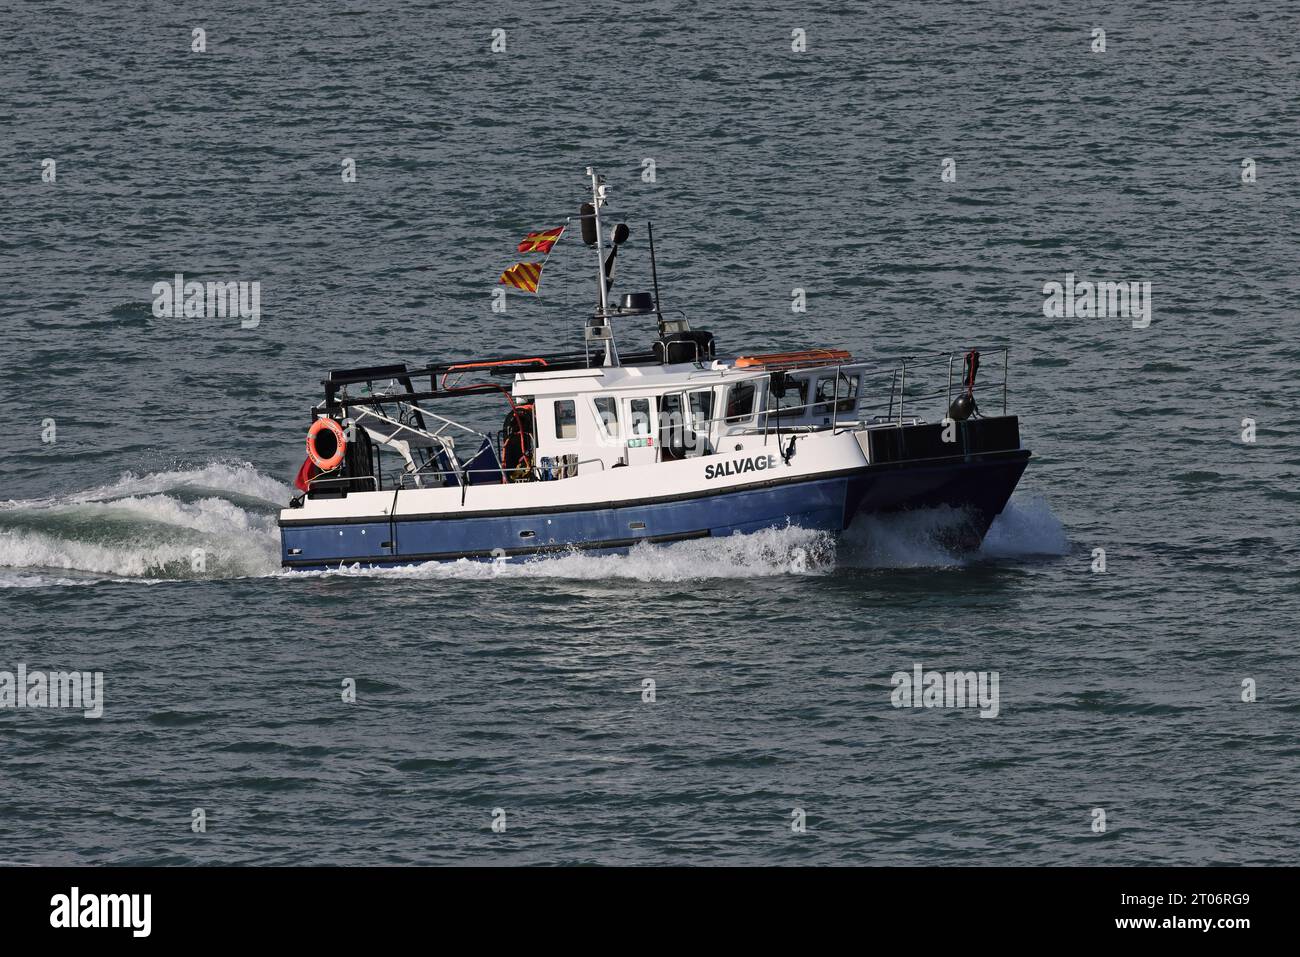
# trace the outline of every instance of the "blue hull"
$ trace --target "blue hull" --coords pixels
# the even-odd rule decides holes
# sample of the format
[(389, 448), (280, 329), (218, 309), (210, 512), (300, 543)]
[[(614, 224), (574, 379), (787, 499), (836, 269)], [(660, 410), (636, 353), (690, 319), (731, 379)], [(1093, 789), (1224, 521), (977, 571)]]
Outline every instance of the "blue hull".
[(459, 515), (403, 517), (395, 520), (331, 523), (281, 522), (282, 564), (286, 567), (312, 569), (343, 565), (390, 566), (436, 561), (525, 557), (575, 549), (609, 552), (625, 551), (643, 541), (662, 543), (730, 535), (789, 525), (839, 533), (860, 513), (882, 514), (901, 510), (945, 506), (964, 510), (969, 522), (954, 545), (977, 546), (994, 518), (1003, 509), (1027, 464), (1029, 452), (1017, 451), (924, 464), (914, 462), (862, 468), (837, 475), (794, 482), (762, 483), (730, 491), (632, 503), (617, 507), (542, 510), (529, 513), (491, 514), (468, 518)]

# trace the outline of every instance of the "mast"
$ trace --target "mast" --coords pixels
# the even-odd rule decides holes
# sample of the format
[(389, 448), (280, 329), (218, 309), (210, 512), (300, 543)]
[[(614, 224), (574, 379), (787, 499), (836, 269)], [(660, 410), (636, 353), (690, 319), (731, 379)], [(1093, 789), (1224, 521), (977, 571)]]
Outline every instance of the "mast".
[(602, 318), (607, 315), (607, 290), (604, 271), (603, 240), (599, 210), (604, 201), (606, 191), (603, 187), (603, 177), (597, 174), (594, 167), (588, 166), (585, 171), (591, 179), (592, 191), (592, 205), (595, 228), (595, 245), (597, 256), (599, 295), (599, 313)]
[(598, 175), (594, 167), (588, 166), (585, 173), (591, 178), (593, 216), (595, 228), (595, 247), (597, 254), (599, 300), (599, 310), (594, 318), (598, 318), (606, 333), (604, 366), (619, 366), (620, 362), (613, 334), (613, 328), (609, 321), (608, 292), (606, 281), (602, 230), (599, 210), (606, 200), (607, 190), (603, 176)]

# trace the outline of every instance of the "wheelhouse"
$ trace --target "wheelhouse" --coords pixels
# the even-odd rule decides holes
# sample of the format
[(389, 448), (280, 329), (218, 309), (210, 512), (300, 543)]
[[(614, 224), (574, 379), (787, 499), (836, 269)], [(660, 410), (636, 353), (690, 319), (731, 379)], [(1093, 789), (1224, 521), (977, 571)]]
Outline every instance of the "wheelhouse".
[[(771, 370), (741, 359), (670, 365), (655, 364), (565, 368), (563, 356), (472, 361), (418, 370), (396, 367), (337, 371), (326, 382), (327, 399), (312, 415), (341, 417), (349, 451), (337, 469), (323, 471), (311, 479), (312, 493), (558, 480), (589, 472), (676, 461), (715, 454), (732, 437), (767, 432), (837, 428), (858, 424), (864, 365), (855, 363), (791, 370)], [(507, 403), (502, 427), (491, 432), (429, 408), (435, 400), (495, 395)], [(427, 375), (431, 388), (417, 391), (413, 381)], [(509, 386), (490, 381), (504, 374), (514, 378)]]

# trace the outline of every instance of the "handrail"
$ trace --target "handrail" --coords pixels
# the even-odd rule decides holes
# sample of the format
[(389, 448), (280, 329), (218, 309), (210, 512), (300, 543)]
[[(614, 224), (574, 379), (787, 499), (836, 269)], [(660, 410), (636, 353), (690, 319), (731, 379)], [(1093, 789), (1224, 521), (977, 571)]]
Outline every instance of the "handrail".
[[(1004, 346), (1000, 349), (1003, 360), (1003, 379), (999, 381), (984, 381), (984, 388), (1002, 386), (1002, 414), (1007, 416), (1008, 406), (1009, 353), (1009, 347)], [(982, 354), (990, 350), (981, 350), (972, 348), (964, 353), (949, 353), (946, 395), (947, 404), (945, 408), (945, 416), (952, 407), (952, 359), (959, 354), (968, 354), (972, 351)]]
[(899, 422), (900, 426), (903, 416), (903, 409), (906, 385), (906, 377), (907, 363), (904, 358), (901, 368), (899, 395)]
[(1002, 384), (1003, 388), (1003, 416), (1007, 415), (1007, 381), (1009, 378), (1009, 347), (1003, 346), (1003, 360), (1004, 376)]
[[(717, 423), (729, 423), (739, 426), (751, 418), (782, 418), (813, 408), (828, 406), (832, 414), (832, 428), (840, 424), (838, 417), (839, 403), (851, 401), (860, 413), (872, 408), (864, 392), (856, 397), (838, 397), (839, 373), (837, 369), (836, 397), (817, 399), (798, 405), (758, 409), (745, 416), (729, 416), (725, 413), (705, 419), (682, 417), (682, 426), (688, 426), (695, 432), (706, 431), (701, 426), (710, 426)], [(899, 368), (894, 368), (887, 417), (896, 420), (906, 418), (900, 394), (898, 412), (894, 412), (894, 394), (899, 391)], [(941, 388), (932, 392), (914, 393), (913, 399), (937, 397), (944, 394), (945, 389)], [(1003, 380), (982, 383), (986, 388), (1006, 385)], [(756, 378), (769, 379), (770, 375)]]
[(357, 476), (344, 476), (326, 479), (316, 478), (308, 480), (309, 488), (313, 488), (326, 485), (359, 482), (369, 480), (374, 490), (378, 490), (378, 481), (375, 475), (361, 475)]
[[(448, 476), (457, 476), (493, 474), (506, 475), (513, 474), (516, 470), (499, 467), (497, 468), (485, 468), (454, 470), (418, 471), (418, 473), (405, 470), (393, 472), (399, 484), (406, 488), (406, 479), (418, 476), (424, 478), (440, 478)], [(589, 459), (581, 459), (575, 463), (570, 463), (575, 467), (599, 462), (604, 472), (605, 468), (604, 460), (599, 457)], [(540, 466), (532, 466), (529, 471), (535, 474), (540, 471)], [(543, 481), (534, 477), (533, 481)], [(373, 478), (372, 475), (365, 478)]]

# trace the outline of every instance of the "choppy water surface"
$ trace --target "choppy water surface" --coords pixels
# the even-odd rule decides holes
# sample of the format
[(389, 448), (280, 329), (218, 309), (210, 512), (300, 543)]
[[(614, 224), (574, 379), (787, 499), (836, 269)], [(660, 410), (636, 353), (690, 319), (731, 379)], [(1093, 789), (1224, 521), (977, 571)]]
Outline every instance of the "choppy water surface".
[[(0, 710), (0, 829), (6, 862), (63, 863), (1296, 863), (1299, 792), (1296, 373), (1296, 14), (1285, 7), (941, 5), (823, 3), (785, 8), (648, 3), (607, 15), (599, 62), (589, 12), (556, 5), (178, 5), (167, 8), (22, 3), (0, 21), (0, 294), (8, 438), (0, 469), (0, 668), (103, 670), (104, 718), (47, 710)], [(1011, 350), (1010, 402), (1036, 458), (979, 555), (958, 558), (936, 544), (944, 515), (859, 522), (841, 542), (799, 530), (506, 566), (465, 563), (397, 570), (282, 575), (275, 527), (323, 372), (332, 366), (578, 348), (589, 256), (559, 245), (539, 303), (512, 297), (506, 316), (491, 313), (491, 285), (521, 236), (573, 210), (587, 163), (603, 167), (635, 231), (619, 265), (623, 292), (644, 286), (643, 219), (654, 218), (664, 299), (736, 349), (842, 346), (884, 359), (972, 343)], [(174, 274), (261, 282), (262, 321), (153, 319), (151, 285)], [(1000, 713), (891, 707), (890, 676), (914, 665), (1000, 673)], [(1042, 284), (1071, 272), (1084, 279), (1152, 282), (1153, 320), (1044, 318)], [(189, 52), (192, 27), (207, 29), (208, 53)], [(790, 313), (792, 289), (807, 289), (808, 313)], [(340, 181), (341, 158), (357, 159), (357, 183)], [(1094, 26), (1107, 30), (1107, 53), (1089, 52)], [(208, 832), (191, 833), (192, 809), (206, 809)], [(957, 161), (957, 182), (939, 181), (944, 156)], [(807, 811), (807, 834), (791, 833), (793, 808)], [(807, 30), (808, 52), (790, 51), (793, 28)], [(1257, 442), (1241, 442), (1242, 418), (1257, 420)], [(45, 157), (57, 159), (57, 182), (40, 182)]]

